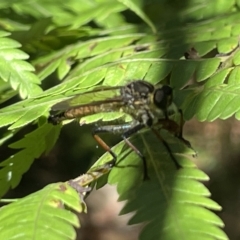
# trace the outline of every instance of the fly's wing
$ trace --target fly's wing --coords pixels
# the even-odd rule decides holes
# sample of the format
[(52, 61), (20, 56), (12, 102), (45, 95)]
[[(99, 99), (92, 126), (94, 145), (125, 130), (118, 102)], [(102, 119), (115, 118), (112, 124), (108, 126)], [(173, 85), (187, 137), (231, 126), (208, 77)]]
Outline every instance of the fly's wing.
[(67, 100), (58, 103), (54, 105), (50, 108), (54, 111), (63, 111), (71, 108), (87, 106), (92, 105), (99, 105), (103, 103), (120, 102), (122, 102), (122, 97), (120, 93), (120, 91), (121, 87), (117, 86), (119, 87), (108, 87), (102, 88), (104, 87), (87, 92), (77, 95)]

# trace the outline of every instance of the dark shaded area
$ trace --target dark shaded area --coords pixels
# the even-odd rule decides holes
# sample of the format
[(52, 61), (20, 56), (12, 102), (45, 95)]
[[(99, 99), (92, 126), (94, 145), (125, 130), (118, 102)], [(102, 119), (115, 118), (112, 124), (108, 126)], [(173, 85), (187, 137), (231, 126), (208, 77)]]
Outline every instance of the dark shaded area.
[[(105, 151), (99, 148), (91, 133), (93, 126), (89, 125), (84, 125), (80, 127), (77, 121), (63, 127), (59, 138), (56, 145), (48, 155), (42, 155), (41, 158), (35, 160), (30, 169), (26, 174), (24, 174), (20, 185), (17, 189), (9, 192), (7, 197), (22, 197), (30, 193), (38, 190), (50, 183), (69, 180), (78, 176), (86, 172), (87, 170)], [(112, 146), (116, 144), (119, 140), (118, 136), (104, 135), (104, 139)], [(13, 151), (5, 146), (1, 152), (1, 159), (7, 158)], [(26, 133), (31, 131), (31, 127), (28, 127), (24, 132)]]

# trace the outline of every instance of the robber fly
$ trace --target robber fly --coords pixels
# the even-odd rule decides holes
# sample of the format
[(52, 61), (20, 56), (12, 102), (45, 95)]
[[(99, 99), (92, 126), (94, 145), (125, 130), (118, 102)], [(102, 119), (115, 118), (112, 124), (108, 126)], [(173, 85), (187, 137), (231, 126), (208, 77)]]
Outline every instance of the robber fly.
[[(133, 120), (129, 123), (97, 126), (93, 129), (93, 136), (102, 148), (109, 152), (113, 158), (113, 164), (116, 162), (117, 156), (105, 142), (99, 137), (99, 133), (109, 132), (120, 133), (122, 134), (122, 138), (130, 148), (134, 150), (143, 161), (144, 173), (144, 179), (148, 178), (146, 160), (142, 153), (127, 139), (133, 134), (146, 127), (150, 128), (154, 125), (160, 122), (167, 128), (167, 126), (170, 120), (169, 117), (178, 111), (172, 100), (172, 88), (167, 85), (162, 85), (155, 87), (148, 82), (141, 80), (136, 80), (129, 83), (124, 86), (112, 87), (90, 91), (86, 93), (75, 96), (65, 101), (58, 103), (52, 107), (52, 110), (59, 113), (51, 115), (48, 120), (51, 123), (55, 125), (60, 123), (65, 120), (79, 118), (101, 112), (123, 112), (131, 116)], [(177, 162), (174, 158), (174, 162), (177, 168), (180, 168)], [(87, 98), (88, 94), (92, 97), (94, 96), (94, 100)], [(170, 151), (169, 146), (168, 149)]]

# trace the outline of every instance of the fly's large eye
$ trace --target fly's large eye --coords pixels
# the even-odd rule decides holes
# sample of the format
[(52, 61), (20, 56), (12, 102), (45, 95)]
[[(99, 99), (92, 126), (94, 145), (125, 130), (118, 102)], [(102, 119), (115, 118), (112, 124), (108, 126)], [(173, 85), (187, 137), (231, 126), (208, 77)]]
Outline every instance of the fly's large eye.
[(166, 85), (163, 86), (155, 91), (154, 96), (154, 104), (160, 108), (162, 109), (166, 109), (171, 103), (172, 99), (172, 88)]
[(170, 86), (164, 85), (162, 88), (163, 92), (164, 90), (165, 95), (170, 96), (172, 96), (172, 88)]

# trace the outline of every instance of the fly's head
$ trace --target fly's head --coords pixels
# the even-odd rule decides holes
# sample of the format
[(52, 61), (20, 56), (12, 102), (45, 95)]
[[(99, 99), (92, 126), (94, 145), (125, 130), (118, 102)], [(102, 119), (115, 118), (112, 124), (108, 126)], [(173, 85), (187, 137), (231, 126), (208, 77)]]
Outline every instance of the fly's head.
[(121, 95), (124, 102), (130, 111), (129, 112), (132, 116), (140, 122), (149, 127), (158, 122), (158, 119), (167, 119), (169, 115), (172, 115), (177, 112), (171, 108), (174, 106), (176, 107), (172, 100), (172, 88), (167, 85), (162, 85), (157, 87), (145, 81), (141, 80), (136, 80), (129, 83), (121, 89)]
[(152, 117), (153, 118), (153, 122), (155, 123), (160, 119), (168, 119), (168, 117), (173, 115), (178, 112), (178, 108), (177, 107), (173, 101), (173, 92), (171, 87), (167, 85), (160, 85), (162, 86), (155, 87), (155, 89), (151, 96), (149, 107), (149, 113)]
[(167, 85), (163, 85), (162, 87), (156, 88), (153, 94), (153, 102), (157, 108), (162, 109), (160, 110), (166, 111), (168, 107), (172, 104), (172, 89), (171, 87)]

